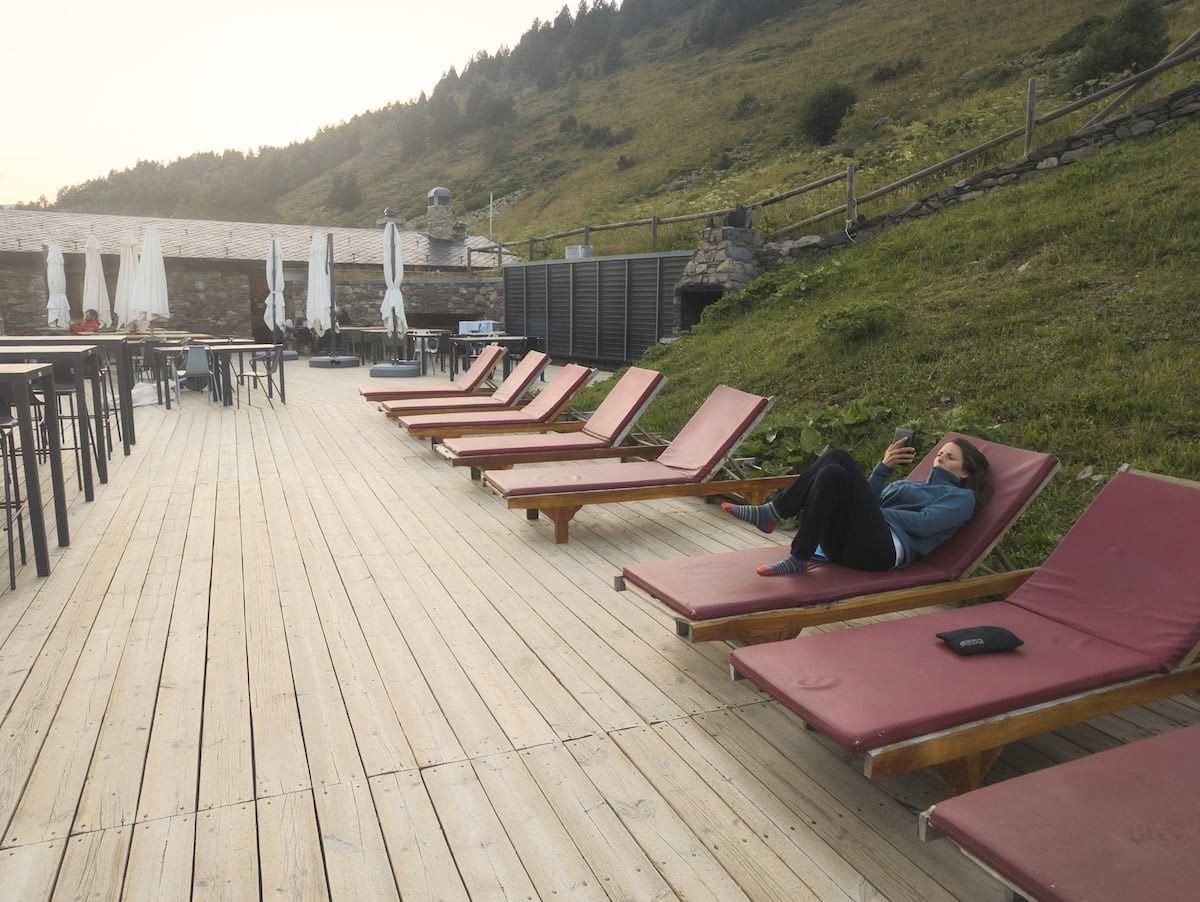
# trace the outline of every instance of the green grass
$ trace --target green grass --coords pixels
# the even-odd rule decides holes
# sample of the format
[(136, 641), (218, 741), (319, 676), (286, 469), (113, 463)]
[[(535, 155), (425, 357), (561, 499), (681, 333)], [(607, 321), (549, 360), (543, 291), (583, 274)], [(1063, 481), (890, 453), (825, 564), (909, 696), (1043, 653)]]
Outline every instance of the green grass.
[(916, 426), (924, 449), (950, 428), (1058, 455), (1064, 468), (1011, 535), (1006, 546), (1019, 565), (1039, 563), (1095, 494), (1103, 481), (1077, 477), (1088, 468), (1102, 478), (1122, 464), (1200, 480), (1200, 237), (1194, 223), (1200, 191), (1200, 160), (1194, 152), (1200, 125), (1189, 125), (1117, 147), (1048, 175), (884, 232), (852, 249), (766, 276), (711, 306), (690, 335), (650, 351), (642, 363), (667, 373), (668, 385), (641, 424), (672, 435), (718, 383), (776, 397), (776, 405), (765, 426), (744, 446), (777, 471), (795, 471), (828, 444), (849, 447), (866, 463), (879, 456), (895, 425)]

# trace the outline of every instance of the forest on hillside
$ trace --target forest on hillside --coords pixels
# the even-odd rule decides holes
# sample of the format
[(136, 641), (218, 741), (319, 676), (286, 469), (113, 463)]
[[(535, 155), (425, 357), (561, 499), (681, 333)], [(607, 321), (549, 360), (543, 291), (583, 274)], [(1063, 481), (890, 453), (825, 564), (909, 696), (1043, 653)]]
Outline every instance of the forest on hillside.
[[(552, 21), (535, 20), (513, 48), (476, 52), (460, 71), (450, 68), (431, 92), (320, 129), (312, 138), (283, 147), (200, 152), (168, 163), (150, 161), (60, 190), (52, 204), (43, 198), (31, 205), (62, 210), (249, 221), (353, 221), (403, 159), (445, 154), (480, 132), (493, 135), (475, 169), (492, 168), (491, 179), (503, 189), (520, 179), (500, 175), (514, 125), (538, 98), (566, 90), (568, 103), (590, 84), (614, 76), (663, 48), (669, 36), (683, 34), (679, 53), (698, 54), (733, 46), (744, 33), (783, 15), (815, 20), (835, 8), (857, 5), (836, 0), (623, 0), (581, 0), (574, 12), (565, 4)], [(1079, 80), (1153, 64), (1166, 48), (1166, 25), (1159, 0), (1130, 0), (1114, 17), (1090, 16), (1063, 33), (1047, 51), (1077, 54)], [(557, 120), (557, 130), (582, 149), (620, 147), (634, 132), (567, 114)], [(833, 85), (835, 110), (817, 113), (820, 120), (810, 133), (820, 144), (832, 139), (844, 114), (856, 101), (853, 87)], [(876, 66), (870, 77), (878, 81), (901, 78), (921, 68), (920, 56), (898, 54), (896, 59)], [(423, 196), (410, 192), (396, 201), (402, 214), (413, 219), (424, 213)], [(757, 95), (746, 93), (731, 118), (770, 110)], [(541, 167), (521, 166), (551, 180), (567, 163), (543, 160)], [(479, 189), (465, 206), (481, 203)]]

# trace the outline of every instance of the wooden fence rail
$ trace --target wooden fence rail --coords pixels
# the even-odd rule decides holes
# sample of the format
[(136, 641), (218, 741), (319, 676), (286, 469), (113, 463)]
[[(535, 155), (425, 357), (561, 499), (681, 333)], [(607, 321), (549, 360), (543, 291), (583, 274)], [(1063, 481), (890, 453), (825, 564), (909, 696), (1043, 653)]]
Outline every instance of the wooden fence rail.
[[(1019, 137), (1025, 136), (1024, 157), (1028, 157), (1032, 150), (1035, 129), (1119, 93), (1118, 97), (1088, 121), (1080, 130), (1096, 125), (1154, 77), (1200, 56), (1200, 47), (1192, 47), (1200, 38), (1199, 30), (1189, 36), (1156, 65), (1067, 105), (1040, 116), (1036, 116), (1036, 77), (1028, 82), (1025, 124), (877, 189), (858, 195), (854, 191), (855, 164), (851, 162), (846, 171), (835, 173), (767, 198), (744, 205), (744, 209), (752, 210), (766, 207), (843, 180), (847, 181), (847, 202), (797, 222), (775, 229), (774, 237), (785, 236), (801, 228), (844, 212), (849, 223), (855, 221), (858, 205), (893, 193), (909, 185), (959, 164)], [(529, 262), (535, 260), (537, 243), (582, 236), (585, 246), (594, 232), (651, 226), (651, 249), (656, 249), (659, 226), (727, 216), (738, 208), (732, 207), (668, 217), (655, 216), (623, 222), (584, 226), (543, 236), (531, 236), (518, 242), (497, 243), (493, 249), (468, 249), (468, 269), (472, 252), (494, 254), (499, 261), (505, 248), (527, 245)]]

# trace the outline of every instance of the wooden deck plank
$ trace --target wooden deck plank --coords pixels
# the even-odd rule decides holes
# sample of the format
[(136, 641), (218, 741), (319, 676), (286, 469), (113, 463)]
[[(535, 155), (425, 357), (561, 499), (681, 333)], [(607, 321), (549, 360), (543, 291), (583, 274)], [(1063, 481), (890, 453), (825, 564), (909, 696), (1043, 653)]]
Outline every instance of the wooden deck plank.
[(221, 419), (216, 452), (218, 461), (216, 506), (209, 591), (209, 613), (197, 808), (203, 810), (210, 808), (226, 809), (254, 799), (253, 754), (251, 726), (245, 614), (246, 601), (243, 592), (242, 527), (240, 516), (240, 489), (237, 479), (237, 458), (236, 423), (232, 416)]
[(707, 848), (728, 876), (751, 898), (771, 898), (801, 900), (817, 900), (815, 893), (746, 822), (733, 811), (719, 794), (704, 780), (700, 779), (659, 734), (660, 727), (637, 727), (615, 733), (611, 736), (615, 744), (638, 769), (643, 778)]
[(540, 898), (589, 899), (606, 899), (607, 895), (577, 848), (516, 753), (508, 753), (474, 760), (473, 764), (475, 773), (500, 821), (504, 825), (522, 863)]
[[(76, 815), (73, 831), (105, 829), (134, 823), (170, 623), (189, 519), (179, 515), (190, 507), (192, 486), (182, 481), (160, 489), (169, 492), (167, 508), (153, 543), (155, 549), (141, 592), (141, 596), (102, 724)], [(188, 442), (194, 454), (181, 456), (181, 470), (194, 472), (199, 458), (199, 443)], [(189, 426), (189, 434), (203, 434), (203, 420), (195, 418)]]
[(9, 898), (23, 902), (38, 902), (49, 899), (63, 858), (66, 841), (55, 841), (21, 846), (0, 851), (0, 886)]
[(289, 902), (319, 902), (330, 897), (325, 875), (312, 791), (304, 790), (260, 799), (257, 803), (258, 837), (263, 898), (285, 900)]
[(641, 847), (675, 894), (688, 899), (732, 900), (750, 898), (726, 870), (703, 840), (675, 813), (670, 804), (643, 775), (617, 744), (610, 737), (593, 737), (568, 744), (568, 748), (583, 771), (617, 813), (622, 823)]
[(139, 823), (133, 828), (128, 862), (126, 867), (122, 898), (126, 902), (157, 902), (161, 900), (190, 898), (196, 830), (196, 815), (187, 814)]
[(52, 898), (57, 902), (108, 902), (120, 897), (132, 831), (132, 827), (118, 827), (74, 836), (69, 840)]
[(402, 899), (408, 902), (466, 902), (468, 896), (419, 771), (411, 770), (372, 778), (370, 784), (396, 882)]
[(332, 899), (368, 899), (374, 902), (386, 902), (399, 896), (388, 858), (381, 828), (369, 786), (365, 780), (323, 787), (315, 796), (321, 843)]
[(259, 890), (259, 861), (256, 837), (256, 813), (254, 804), (246, 803), (206, 809), (197, 815), (191, 893), (192, 902), (243, 902), (257, 897)]
[(463, 762), (423, 769), (422, 776), (438, 814), (462, 878), (472, 898), (523, 900), (539, 898), (503, 825), (492, 808), (471, 764)]
[[(63, 694), (9, 826), (5, 844), (36, 842), (68, 836), (74, 823), (84, 782), (93, 760), (93, 754), (140, 597), (150, 558), (141, 554), (132, 560), (122, 559), (101, 602), (101, 606)], [(168, 506), (167, 488), (155, 487), (148, 492), (140, 508), (127, 511), (133, 525), (130, 539), (140, 547), (150, 544), (160, 527)]]
[(295, 687), (267, 521), (266, 504), (260, 487), (279, 478), (270, 455), (263, 446), (260, 418), (240, 423), (239, 446), (248, 445), (257, 453), (239, 453), (240, 521), (242, 526), (243, 592), (245, 603), (247, 657), (249, 672), (249, 698), (253, 740), (255, 790), (257, 799), (312, 788), (295, 694)]

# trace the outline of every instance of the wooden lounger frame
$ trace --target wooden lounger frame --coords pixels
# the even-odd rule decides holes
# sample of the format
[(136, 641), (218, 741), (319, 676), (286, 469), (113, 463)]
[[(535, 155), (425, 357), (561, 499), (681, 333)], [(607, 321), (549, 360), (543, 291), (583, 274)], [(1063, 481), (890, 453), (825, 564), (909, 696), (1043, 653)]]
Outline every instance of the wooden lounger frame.
[[(1013, 570), (1000, 544), (1007, 532), (1039, 495), (1062, 465), (1056, 464), (1012, 518), (1007, 526), (955, 580), (851, 597), (806, 605), (696, 621), (679, 614), (675, 615), (677, 635), (692, 642), (725, 640), (751, 644), (794, 638), (806, 628), (860, 618), (976, 599), (991, 595), (1005, 595), (1017, 588), (1035, 572), (1036, 568)], [(1007, 570), (974, 577), (969, 576), (994, 552)], [(614, 588), (622, 592), (627, 587), (625, 578), (619, 575), (614, 578)]]
[(772, 492), (787, 486), (795, 479), (795, 475), (784, 476), (719, 480), (707, 480), (700, 482), (607, 489), (587, 491), (510, 496), (506, 498), (508, 509), (524, 509), (528, 520), (537, 520), (540, 513), (545, 513), (555, 525), (555, 544), (563, 544), (569, 541), (569, 522), (584, 505), (684, 497), (706, 497), (729, 496), (748, 504), (763, 504)]

